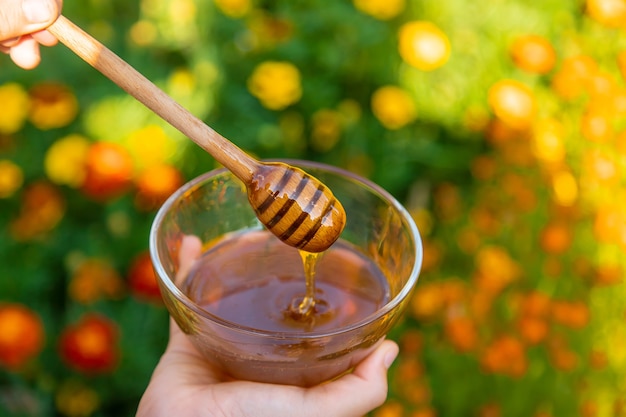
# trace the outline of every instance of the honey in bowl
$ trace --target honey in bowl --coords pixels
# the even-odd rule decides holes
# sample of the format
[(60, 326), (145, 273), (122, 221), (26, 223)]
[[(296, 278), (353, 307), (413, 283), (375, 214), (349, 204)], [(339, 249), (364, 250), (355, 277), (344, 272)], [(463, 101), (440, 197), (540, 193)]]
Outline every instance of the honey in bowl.
[[(422, 248), (419, 233), (409, 213), (383, 189), (351, 173), (325, 165), (302, 161), (288, 161), (292, 165), (309, 172), (329, 187), (345, 209), (347, 221), (341, 237), (316, 260), (304, 255), (304, 264), (311, 267), (307, 286), (301, 253), (264, 230), (249, 202), (245, 188), (231, 173), (222, 169), (205, 174), (189, 182), (173, 194), (158, 212), (152, 227), (150, 241), (151, 254), (165, 305), (177, 324), (214, 370), (224, 373), (224, 378), (303, 386), (312, 386), (337, 377), (352, 369), (378, 346), (407, 307), (410, 294), (417, 282), (422, 258)], [(195, 248), (204, 252), (191, 265), (182, 259), (189, 237), (197, 241)], [(308, 287), (313, 303), (303, 303)]]
[[(227, 235), (207, 249), (195, 263), (180, 288), (184, 293), (207, 312), (226, 321), (255, 330), (274, 332), (316, 332), (334, 330), (357, 323), (377, 311), (389, 301), (389, 289), (386, 278), (376, 265), (347, 242), (339, 240), (317, 259), (318, 254), (312, 256), (310, 268), (303, 268), (303, 261), (297, 250), (286, 245), (269, 232), (261, 230), (250, 230)], [(307, 295), (307, 289), (315, 288), (313, 292), (308, 311), (302, 309), (302, 302)]]

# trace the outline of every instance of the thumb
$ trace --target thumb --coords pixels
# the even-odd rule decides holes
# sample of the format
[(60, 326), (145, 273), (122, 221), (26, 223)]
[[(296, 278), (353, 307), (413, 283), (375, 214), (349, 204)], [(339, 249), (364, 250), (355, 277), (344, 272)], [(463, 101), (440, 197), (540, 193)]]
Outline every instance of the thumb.
[(27, 34), (39, 31), (45, 29), (55, 21), (60, 13), (62, 0), (24, 0), (18, 1), (4, 0), (0, 0), (0, 40), (9, 40)]
[(307, 399), (318, 410), (320, 415), (329, 415), (351, 417), (362, 416), (384, 403), (387, 397), (388, 388), (387, 379), (387, 371), (399, 353), (399, 346), (394, 342), (386, 339), (378, 348), (356, 367), (353, 372), (329, 383), (310, 389)]

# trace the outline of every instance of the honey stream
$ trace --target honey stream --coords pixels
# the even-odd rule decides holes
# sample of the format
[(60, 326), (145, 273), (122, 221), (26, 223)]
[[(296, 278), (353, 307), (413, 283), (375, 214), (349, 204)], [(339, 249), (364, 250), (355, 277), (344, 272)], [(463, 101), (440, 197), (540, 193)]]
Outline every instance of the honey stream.
[(304, 270), (306, 289), (305, 296), (294, 298), (289, 308), (289, 315), (294, 319), (301, 322), (315, 322), (314, 315), (318, 313), (324, 313), (328, 306), (325, 300), (316, 298), (316, 291), (315, 278), (318, 263), (323, 256), (325, 252), (317, 252), (315, 253), (299, 250), (300, 257), (301, 257)]

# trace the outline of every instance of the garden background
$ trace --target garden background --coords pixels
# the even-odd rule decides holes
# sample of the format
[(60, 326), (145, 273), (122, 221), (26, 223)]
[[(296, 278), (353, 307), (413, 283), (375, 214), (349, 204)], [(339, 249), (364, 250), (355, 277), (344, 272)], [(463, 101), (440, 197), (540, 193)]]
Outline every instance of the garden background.
[[(96, 37), (219, 132), (259, 158), (290, 157), (322, 161), (365, 175), (389, 190), (407, 206), (421, 229), (425, 247), (424, 268), (409, 309), (392, 336), (401, 346), (401, 355), (391, 369), (389, 401), (371, 414), (376, 417), (626, 416), (626, 293), (622, 277), (626, 263), (626, 8), (625, 0), (352, 0), (329, 1), (179, 0), (65, 0), (64, 14)], [(167, 340), (167, 314), (160, 301), (147, 253), (149, 227), (159, 205), (178, 185), (216, 166), (213, 160), (61, 45), (43, 50), (42, 64), (32, 72), (19, 69), (3, 56), (0, 65), (0, 414), (14, 416), (131, 416)]]

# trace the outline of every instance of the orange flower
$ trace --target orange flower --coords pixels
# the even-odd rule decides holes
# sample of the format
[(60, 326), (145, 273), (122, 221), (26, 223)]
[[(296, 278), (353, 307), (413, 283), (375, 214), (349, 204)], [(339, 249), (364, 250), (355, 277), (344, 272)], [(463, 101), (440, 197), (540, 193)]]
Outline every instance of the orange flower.
[(497, 234), (501, 228), (501, 220), (497, 216), (495, 212), (489, 208), (481, 206), (479, 206), (472, 209), (469, 214), (471, 221), (482, 235), (487, 235), (492, 236)]
[(608, 363), (608, 358), (606, 353), (598, 350), (593, 350), (590, 354), (589, 359), (589, 363), (592, 369), (603, 369), (607, 367)]
[(418, 330), (412, 329), (407, 329), (402, 333), (400, 343), (402, 348), (401, 351), (407, 355), (413, 355), (417, 353), (422, 349), (423, 343), (423, 339), (422, 335)]
[(617, 264), (603, 264), (598, 266), (595, 271), (594, 278), (594, 283), (598, 285), (613, 285), (621, 283), (623, 280), (623, 268), (621, 264), (615, 263)]
[(404, 408), (402, 404), (394, 401), (388, 401), (380, 407), (376, 409), (374, 413), (373, 412), (373, 417), (402, 417)]
[(481, 359), (481, 363), (487, 372), (498, 373), (514, 377), (520, 377), (524, 375), (528, 366), (524, 345), (516, 338), (512, 336), (501, 336), (490, 343), (485, 350)]
[(483, 405), (479, 408), (478, 413), (477, 412), (478, 417), (501, 417), (502, 415), (502, 410), (500, 405), (496, 403), (491, 403)]
[(555, 336), (548, 342), (549, 352), (549, 356), (552, 364), (556, 369), (567, 372), (572, 370), (579, 364), (579, 358), (577, 354), (570, 349), (564, 339), (559, 336)]
[(462, 352), (467, 352), (473, 350), (477, 344), (478, 340), (478, 333), (473, 320), (467, 316), (459, 315), (447, 317), (445, 324), (444, 331), (447, 339), (456, 349)]
[(537, 200), (536, 194), (533, 186), (529, 185), (527, 179), (519, 174), (509, 173), (504, 176), (502, 180), (502, 187), (504, 192), (511, 197), (513, 206), (517, 208), (518, 211), (529, 211), (535, 208)]
[(586, 91), (589, 78), (598, 71), (597, 64), (593, 58), (585, 55), (577, 55), (565, 59), (560, 69), (553, 77), (551, 86), (554, 92), (563, 99), (568, 100), (572, 100), (577, 98)]
[(167, 198), (176, 190), (184, 184), (183, 176), (177, 168), (173, 166), (165, 164), (159, 164), (146, 169), (135, 179), (135, 185), (137, 189), (137, 194), (135, 200), (136, 206), (142, 210), (152, 210), (157, 208), (164, 203)]
[(20, 241), (33, 239), (50, 231), (57, 225), (64, 215), (66, 203), (64, 198), (58, 189), (51, 184), (43, 181), (32, 183), (26, 187), (22, 196), (21, 210), (19, 216), (11, 222), (10, 229), (12, 234), (15, 239)]
[(443, 221), (454, 221), (461, 213), (463, 205), (458, 187), (450, 183), (442, 183), (437, 186), (433, 193), (433, 200), (435, 208), (434, 210), (437, 216)]
[(133, 162), (127, 150), (118, 144), (103, 142), (99, 142), (91, 145), (86, 156), (86, 165), (85, 180), (82, 186), (82, 191), (88, 196), (98, 200), (105, 200), (116, 197), (126, 191), (130, 185), (133, 172)]
[(556, 203), (562, 206), (569, 207), (574, 205), (578, 197), (579, 189), (577, 180), (571, 172), (567, 169), (561, 169), (552, 173), (551, 181), (551, 185), (553, 197)]
[(520, 306), (520, 311), (522, 315), (533, 317), (547, 317), (550, 312), (551, 302), (550, 298), (546, 295), (538, 291), (534, 291), (527, 294), (522, 298)]
[(611, 117), (603, 112), (595, 111), (592, 109), (584, 113), (581, 120), (580, 130), (583, 137), (591, 141), (601, 143), (607, 143), (613, 139), (614, 134)]
[(587, 326), (590, 314), (588, 306), (583, 302), (573, 301), (575, 302), (563, 301), (553, 301), (551, 308), (551, 316), (553, 321), (558, 324), (575, 329), (581, 329)]
[(548, 324), (545, 320), (537, 318), (531, 317), (521, 317), (518, 321), (518, 330), (520, 335), (524, 341), (530, 344), (535, 344), (539, 343), (544, 340), (548, 334), (549, 328)]
[(59, 347), (62, 359), (72, 368), (85, 373), (98, 373), (111, 371), (116, 366), (118, 359), (118, 352), (117, 348), (118, 338), (117, 326), (107, 318), (96, 314), (86, 314), (76, 323), (65, 328), (61, 335)]
[(430, 271), (436, 268), (440, 264), (443, 257), (443, 249), (441, 245), (431, 240), (424, 240), (423, 245), (424, 249), (424, 253), (422, 263), (422, 272)]
[(533, 154), (539, 161), (550, 164), (561, 163), (565, 158), (566, 154), (564, 125), (553, 118), (541, 120), (533, 126), (531, 142), (531, 149)]
[(612, 153), (598, 150), (593, 150), (586, 153), (583, 159), (583, 172), (582, 174), (584, 181), (595, 185), (598, 183), (613, 184), (618, 182), (620, 178), (620, 168), (618, 162)]
[(495, 147), (501, 148), (508, 142), (519, 140), (527, 140), (531, 134), (530, 125), (515, 127), (496, 117), (493, 117), (490, 121), (486, 129), (485, 136), (488, 142)]
[(410, 417), (437, 417), (437, 413), (435, 409), (430, 406), (423, 406), (423, 407), (415, 411), (410, 414)]
[(10, 369), (15, 369), (19, 368), (39, 353), (43, 347), (44, 343), (44, 329), (40, 317), (33, 311), (23, 305), (15, 303), (0, 304), (0, 366), (6, 367)]
[(422, 378), (425, 372), (423, 364), (414, 356), (408, 356), (401, 361), (399, 361), (397, 367), (398, 381), (408, 381)]
[(145, 299), (151, 301), (161, 301), (161, 295), (156, 275), (153, 268), (149, 252), (146, 251), (139, 254), (134, 258), (128, 273), (128, 281), (130, 289), (135, 296), (141, 299)]
[(585, 10), (589, 17), (608, 27), (626, 27), (626, 0), (586, 0)]
[(252, 35), (253, 40), (252, 43), (258, 49), (269, 49), (274, 48), (277, 44), (289, 41), (294, 33), (294, 23), (286, 18), (279, 17), (274, 14), (257, 8), (247, 20), (247, 26)]
[(116, 270), (108, 263), (102, 260), (96, 259), (88, 259), (79, 265), (72, 275), (68, 290), (71, 299), (83, 304), (91, 304), (102, 298), (116, 299), (120, 297), (124, 291), (122, 279)]
[(510, 46), (510, 54), (515, 64), (521, 69), (530, 73), (545, 74), (549, 72), (554, 66), (556, 59), (556, 53), (550, 42), (544, 37), (536, 35), (525, 35), (516, 38)]
[(541, 233), (540, 240), (541, 247), (546, 253), (556, 255), (564, 253), (571, 245), (573, 240), (572, 232), (566, 223), (557, 221), (552, 221), (544, 227)]
[(488, 246), (481, 249), (476, 256), (476, 271), (475, 280), (477, 287), (481, 290), (491, 294), (496, 294), (518, 278), (521, 272), (519, 265), (515, 262), (503, 248), (492, 246)]
[(403, 380), (397, 389), (402, 397), (406, 401), (414, 405), (425, 405), (431, 402), (432, 396), (432, 391), (426, 379), (421, 378), (414, 380)]
[(471, 164), (471, 172), (474, 178), (478, 180), (485, 181), (494, 178), (497, 168), (496, 162), (493, 157), (486, 155), (480, 155), (475, 157)]
[(514, 128), (523, 128), (531, 125), (535, 114), (535, 100), (532, 92), (530, 88), (524, 84), (515, 80), (506, 79), (497, 82), (489, 89), (488, 96), (489, 106), (497, 117), (507, 124)]
[(595, 214), (594, 225), (594, 235), (600, 242), (611, 243), (617, 243), (626, 237), (626, 210), (622, 207), (615, 205), (606, 205), (599, 208)]
[(445, 301), (444, 294), (442, 293), (440, 284), (436, 282), (427, 282), (417, 287), (411, 302), (412, 311), (415, 317), (419, 319), (431, 319), (440, 313), (443, 309), (445, 305)]

